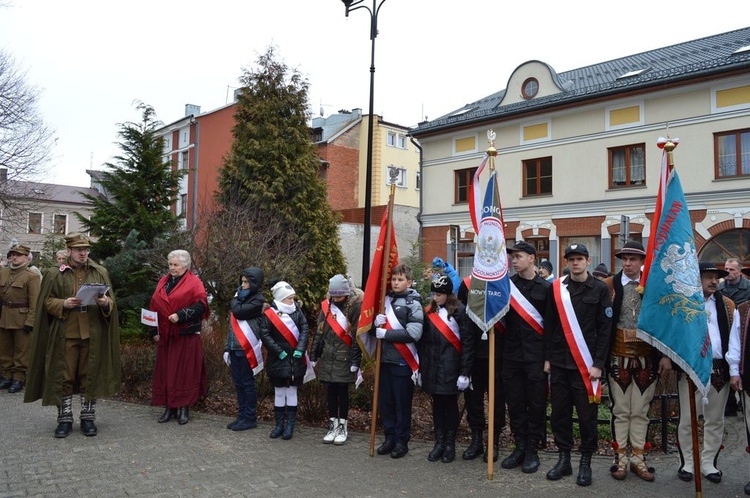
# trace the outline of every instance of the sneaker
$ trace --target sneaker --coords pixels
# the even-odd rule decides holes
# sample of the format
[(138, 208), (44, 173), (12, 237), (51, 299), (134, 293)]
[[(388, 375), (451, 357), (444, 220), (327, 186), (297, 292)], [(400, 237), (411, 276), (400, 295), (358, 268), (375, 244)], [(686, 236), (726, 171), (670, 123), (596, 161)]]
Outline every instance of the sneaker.
[(346, 442), (348, 437), (348, 433), (347, 420), (345, 419), (340, 419), (340, 422), (337, 427), (336, 432), (333, 443), (336, 445), (342, 445)]
[(329, 425), (329, 429), (327, 433), (323, 438), (323, 444), (332, 444), (334, 441), (337, 434), (338, 426), (339, 428), (338, 418), (332, 417), (331, 416)]

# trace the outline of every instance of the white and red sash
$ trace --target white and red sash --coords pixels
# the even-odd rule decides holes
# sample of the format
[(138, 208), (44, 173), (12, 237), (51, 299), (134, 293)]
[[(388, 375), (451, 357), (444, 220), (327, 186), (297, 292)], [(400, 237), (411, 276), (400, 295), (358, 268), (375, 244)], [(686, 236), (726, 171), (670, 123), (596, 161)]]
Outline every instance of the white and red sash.
[[(417, 349), (415, 343), (408, 343), (392, 342), (393, 345), (402, 356), (413, 372), (417, 372), (419, 368), (419, 359)], [(387, 320), (385, 327), (387, 329), (393, 329), (402, 328), (402, 327), (395, 314), (392, 307), (392, 298), (386, 295), (385, 304), (385, 313)]]
[(233, 313), (230, 313), (231, 326), (235, 337), (241, 346), (245, 354), (254, 375), (258, 375), (263, 370), (264, 366), (261, 347), (262, 343), (255, 331), (254, 332), (246, 320), (237, 320)]
[(510, 280), (511, 297), (510, 301), (510, 305), (523, 320), (540, 335), (543, 335), (544, 331), (543, 324), (543, 317), (528, 299), (521, 293), (512, 280)]
[(440, 308), (437, 313), (431, 312), (429, 306), (427, 310), (427, 316), (433, 325), (458, 352), (462, 354), (462, 346), (460, 340), (460, 334), (459, 325), (453, 317), (449, 317), (446, 308)]
[[(299, 330), (296, 324), (289, 314), (285, 313), (279, 314), (276, 309), (269, 307), (264, 312), (265, 316), (270, 320), (273, 325), (281, 334), (290, 345), (292, 349), (296, 349), (299, 339)], [(315, 378), (315, 374), (313, 369), (307, 352), (305, 352), (302, 359), (307, 368), (303, 383), (305, 383)]]
[(321, 308), (328, 324), (334, 332), (347, 346), (352, 347), (353, 343), (351, 335), (348, 332), (349, 324), (346, 315), (334, 304), (326, 300), (321, 303)]
[(553, 289), (555, 301), (566, 341), (587, 389), (590, 403), (599, 403), (601, 399), (601, 384), (599, 380), (591, 380), (589, 372), (593, 365), (593, 359), (586, 343), (579, 323), (576, 316), (566, 282), (563, 286), (562, 279), (558, 279), (553, 282)]

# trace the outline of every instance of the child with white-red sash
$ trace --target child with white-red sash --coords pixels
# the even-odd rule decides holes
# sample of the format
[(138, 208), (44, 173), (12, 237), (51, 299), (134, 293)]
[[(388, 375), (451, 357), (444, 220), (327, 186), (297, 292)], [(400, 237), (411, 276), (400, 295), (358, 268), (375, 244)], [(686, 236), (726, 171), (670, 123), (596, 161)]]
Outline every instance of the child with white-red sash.
[(356, 381), (360, 370), (361, 352), (356, 340), (357, 327), (360, 314), (363, 292), (355, 287), (345, 275), (337, 274), (329, 280), (328, 296), (321, 304), (321, 310), (317, 322), (317, 334), (313, 337), (310, 358), (317, 371), (317, 378), (327, 386), (327, 404), (330, 422), (328, 430), (323, 439), (323, 443), (341, 445), (348, 439), (349, 386)]
[(458, 301), (453, 293), (453, 283), (447, 275), (438, 275), (431, 281), (432, 302), (426, 307), (422, 336), (418, 344), (420, 362), (419, 367), (422, 391), (432, 395), (433, 403), (433, 422), (435, 437), (435, 446), (428, 456), (428, 461), (452, 462), (455, 458), (455, 446), (456, 432), (459, 422), (458, 394), (469, 386), (474, 350), (474, 334), (468, 329), (464, 305)]

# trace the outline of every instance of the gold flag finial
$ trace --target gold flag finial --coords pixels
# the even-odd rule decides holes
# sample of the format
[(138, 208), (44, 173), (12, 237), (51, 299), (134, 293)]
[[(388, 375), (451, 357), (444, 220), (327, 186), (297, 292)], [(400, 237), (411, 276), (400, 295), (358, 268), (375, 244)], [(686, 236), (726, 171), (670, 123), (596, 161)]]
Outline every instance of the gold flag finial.
[(495, 145), (496, 133), (490, 128), (487, 132), (487, 137), (489, 145), (488, 149), (486, 151), (487, 154), (492, 157), (497, 157), (497, 151)]

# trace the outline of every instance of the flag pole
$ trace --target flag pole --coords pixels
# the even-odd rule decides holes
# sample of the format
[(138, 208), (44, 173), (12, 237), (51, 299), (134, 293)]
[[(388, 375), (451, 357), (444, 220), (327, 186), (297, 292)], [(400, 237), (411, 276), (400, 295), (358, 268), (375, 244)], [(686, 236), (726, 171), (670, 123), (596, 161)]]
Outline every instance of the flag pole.
[[(488, 341), (489, 352), (488, 385), (488, 397), (489, 401), (488, 412), (488, 431), (487, 454), (487, 476), (488, 480), (494, 480), (494, 453), (490, 451), (490, 445), (494, 445), (494, 438), (495, 390), (495, 332), (494, 326), (485, 331), (489, 334)], [(492, 140), (486, 152), (489, 158), (489, 172), (491, 176), (495, 169), (495, 159), (497, 151)]]
[[(393, 213), (396, 179), (399, 171), (395, 168), (389, 168), (389, 173), (391, 177), (387, 216), (386, 233), (385, 245), (384, 250), (389, 252), (383, 258), (381, 272), (380, 300), (381, 308), (378, 312), (382, 314), (385, 309), (385, 297), (388, 281), (390, 278), (389, 270), (391, 257), (390, 250), (392, 241)], [(370, 434), (369, 454), (370, 458), (374, 456), (374, 451), (377, 422), (379, 396), (380, 374), (382, 347), (382, 340), (377, 338), (376, 353), (376, 358), (374, 380), (374, 387)]]
[(688, 389), (690, 400), (690, 410), (692, 437), (693, 469), (693, 473), (695, 480), (695, 496), (698, 498), (702, 498), (702, 485), (700, 464), (699, 445), (697, 421), (697, 412), (695, 404), (695, 397), (696, 387), (692, 379), (686, 374), (685, 374), (688, 379)]

